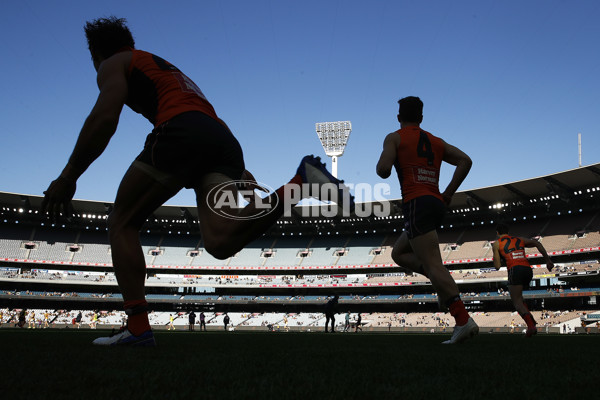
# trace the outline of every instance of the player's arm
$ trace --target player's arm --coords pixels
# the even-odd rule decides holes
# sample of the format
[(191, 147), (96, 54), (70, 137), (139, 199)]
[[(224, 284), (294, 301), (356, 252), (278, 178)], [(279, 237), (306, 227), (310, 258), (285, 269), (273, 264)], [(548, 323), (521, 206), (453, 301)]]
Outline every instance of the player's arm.
[(383, 149), (376, 167), (376, 171), (377, 175), (384, 179), (388, 178), (391, 174), (392, 167), (393, 167), (397, 159), (397, 151), (399, 144), (400, 136), (395, 132), (387, 135), (384, 141), (383, 145)]
[(456, 168), (450, 182), (442, 194), (446, 204), (450, 204), (452, 197), (467, 176), (472, 166), (472, 160), (468, 155), (456, 147), (444, 142), (444, 152), (443, 161), (455, 166)]
[(536, 247), (539, 252), (541, 253), (545, 260), (548, 271), (550, 271), (554, 268), (554, 264), (550, 258), (546, 250), (543, 245), (539, 241), (527, 238), (520, 238), (520, 239), (525, 247)]
[(91, 164), (96, 159), (102, 154), (116, 130), (121, 112), (128, 94), (126, 71), (131, 56), (128, 52), (115, 55), (104, 61), (98, 69), (97, 81), (100, 92), (93, 108), (87, 118), (81, 130), (74, 149), (67, 164), (57, 179), (53, 181), (44, 193), (45, 197), (42, 203), (42, 212), (48, 211), (52, 219), (57, 219), (61, 207), (66, 211), (76, 189), (76, 181)]
[(496, 241), (492, 244), (493, 258), (493, 265), (496, 270), (499, 270), (501, 267), (501, 256), (499, 252), (499, 243), (500, 242)]
[(97, 77), (97, 81), (100, 92), (92, 110), (86, 119), (66, 168), (60, 176), (76, 181), (83, 172), (102, 154), (116, 130), (121, 112), (128, 94), (126, 71), (131, 55), (128, 51), (109, 58), (100, 65)]

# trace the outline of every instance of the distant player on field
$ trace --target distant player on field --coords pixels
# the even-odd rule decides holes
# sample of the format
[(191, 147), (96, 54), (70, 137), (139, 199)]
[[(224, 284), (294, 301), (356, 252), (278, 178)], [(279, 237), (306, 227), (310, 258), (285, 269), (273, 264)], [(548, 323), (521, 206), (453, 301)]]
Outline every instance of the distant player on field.
[(336, 294), (326, 303), (325, 308), (325, 315), (326, 319), (325, 326), (325, 332), (328, 332), (328, 327), (331, 323), (331, 333), (335, 332), (335, 315), (337, 311), (338, 303), (339, 299), (339, 295)]
[(22, 309), (19, 313), (17, 326), (20, 328), (24, 328), (26, 321), (26, 310), (24, 309)]
[[(377, 174), (384, 179), (391, 175), (392, 167), (396, 168), (402, 191), (402, 210), (406, 223), (405, 230), (395, 244), (392, 253), (392, 258), (398, 265), (427, 276), (438, 293), (440, 304), (447, 306), (456, 323), (453, 335), (445, 344), (459, 343), (478, 333), (479, 327), (469, 316), (461, 299), (458, 287), (447, 269), (443, 266), (437, 232), (452, 197), (469, 172), (473, 161), (464, 152), (419, 127), (423, 118), (423, 102), (417, 97), (407, 97), (399, 100), (398, 120), (402, 128), (387, 135), (383, 144), (383, 150), (377, 165)], [(452, 179), (443, 193), (440, 193), (438, 184), (441, 165), (443, 161), (456, 166)]]
[(227, 313), (225, 313), (223, 321), (224, 325), (224, 330), (227, 331), (228, 326), (230, 322), (230, 318)]
[(32, 328), (35, 329), (35, 320), (36, 316), (35, 311), (32, 310), (30, 313), (29, 318), (28, 324), (28, 328)]
[(503, 224), (497, 224), (496, 231), (498, 239), (492, 244), (493, 254), (493, 263), (496, 270), (501, 269), (503, 259), (506, 264), (508, 272), (508, 288), (513, 303), (516, 310), (527, 324), (526, 336), (529, 337), (537, 333), (537, 324), (524, 301), (523, 296), (523, 290), (528, 288), (533, 276), (531, 266), (525, 255), (525, 248), (530, 247), (536, 247), (545, 259), (547, 270), (551, 271), (554, 266), (543, 245), (539, 241), (521, 237), (516, 237), (509, 235), (509, 229), (507, 225)]
[(204, 313), (202, 312), (201, 312), (199, 317), (200, 331), (204, 330), (205, 332), (206, 330), (206, 318)]
[(192, 310), (188, 315), (189, 329), (190, 331), (194, 331), (195, 330), (195, 326), (196, 316), (195, 312)]
[[(57, 220), (63, 208), (65, 215), (76, 190), (76, 182), (88, 167), (102, 154), (116, 130), (124, 104), (142, 115), (155, 127), (146, 139), (145, 146), (123, 177), (108, 222), (109, 237), (115, 274), (124, 300), (124, 308), (128, 316), (128, 328), (113, 336), (95, 339), (94, 345), (155, 345), (147, 314), (148, 304), (145, 299), (145, 284), (146, 264), (139, 237), (141, 227), (155, 210), (185, 187), (195, 190), (203, 245), (207, 252), (219, 259), (226, 259), (260, 236), (283, 215), (287, 207), (297, 204), (301, 200), (286, 189), (302, 184), (335, 184), (342, 195), (348, 190), (327, 171), (319, 159), (312, 156), (304, 157), (290, 183), (279, 188), (261, 203), (272, 205), (273, 210), (266, 214), (254, 201), (244, 208), (222, 202), (223, 197), (215, 194), (223, 193), (236, 200), (239, 188), (253, 191), (258, 186), (251, 173), (246, 170), (242, 150), (237, 140), (196, 84), (174, 65), (158, 56), (135, 48), (133, 36), (122, 18), (108, 17), (88, 22), (84, 27), (97, 78), (100, 93), (80, 132), (74, 149), (60, 176), (49, 185), (42, 204), (42, 212), (48, 212), (51, 219)], [(338, 203), (342, 208), (351, 209), (352, 198), (341, 196), (348, 206)], [(319, 193), (309, 193), (316, 198)]]
[(169, 317), (168, 327), (167, 330), (176, 330), (175, 326), (174, 325), (174, 318), (172, 314), (170, 314)]

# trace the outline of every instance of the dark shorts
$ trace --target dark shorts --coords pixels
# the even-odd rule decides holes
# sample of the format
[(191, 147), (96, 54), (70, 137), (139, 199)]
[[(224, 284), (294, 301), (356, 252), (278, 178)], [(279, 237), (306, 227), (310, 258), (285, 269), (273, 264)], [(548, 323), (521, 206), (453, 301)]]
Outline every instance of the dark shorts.
[(439, 199), (433, 196), (422, 196), (403, 203), (402, 208), (403, 214), (405, 221), (405, 226), (409, 239), (419, 236), (439, 228), (446, 212), (446, 205)]
[(240, 178), (245, 168), (242, 149), (239, 143), (230, 130), (218, 121), (201, 112), (186, 112), (175, 117), (156, 128), (147, 136), (143, 151), (138, 156), (136, 160), (150, 165), (162, 172), (177, 176), (183, 183), (186, 188), (198, 187), (203, 176), (209, 173), (221, 173), (235, 180)]
[(518, 265), (514, 266), (508, 270), (508, 285), (522, 285), (524, 289), (527, 289), (529, 286), (533, 276), (533, 272), (530, 266), (524, 266)]

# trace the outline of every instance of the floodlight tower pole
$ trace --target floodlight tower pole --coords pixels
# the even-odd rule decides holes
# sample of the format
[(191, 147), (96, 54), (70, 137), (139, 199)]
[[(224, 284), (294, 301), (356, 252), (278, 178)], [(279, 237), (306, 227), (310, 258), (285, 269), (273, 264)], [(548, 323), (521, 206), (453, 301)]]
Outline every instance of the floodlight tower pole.
[(338, 166), (338, 157), (342, 156), (344, 151), (352, 129), (350, 121), (338, 121), (336, 122), (328, 122), (316, 123), (316, 131), (320, 141), (327, 156), (332, 157), (332, 175), (337, 178)]
[(334, 155), (335, 156), (331, 156), (332, 160), (332, 175), (337, 178), (337, 174), (338, 168), (337, 169), (338, 164), (337, 161), (338, 157)]

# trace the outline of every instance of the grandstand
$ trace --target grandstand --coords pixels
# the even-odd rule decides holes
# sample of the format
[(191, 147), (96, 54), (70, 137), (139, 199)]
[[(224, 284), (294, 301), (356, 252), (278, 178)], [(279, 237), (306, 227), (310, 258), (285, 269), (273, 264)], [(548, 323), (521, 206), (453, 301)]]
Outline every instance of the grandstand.
[[(210, 328), (222, 327), (222, 312), (228, 312), (236, 329), (260, 329), (280, 325), (286, 317), (289, 329), (316, 329), (324, 324), (321, 311), (329, 295), (340, 294), (340, 312), (363, 313), (365, 327), (371, 329), (444, 328), (448, 316), (437, 311), (437, 298), (427, 278), (402, 271), (391, 260), (391, 249), (403, 226), (399, 200), (390, 200), (392, 214), (387, 217), (366, 216), (337, 219), (301, 216), (315, 213), (299, 213), (283, 218), (268, 232), (232, 257), (220, 261), (204, 250), (194, 208), (163, 206), (156, 211), (140, 235), (147, 266), (147, 291), (154, 324), (159, 327), (167, 325), (169, 313), (177, 313), (176, 326), (187, 324), (188, 310), (204, 310)], [(493, 270), (490, 243), (495, 240), (494, 226), (500, 221), (509, 222), (514, 234), (540, 240), (558, 265), (555, 271), (548, 272), (535, 251), (527, 251), (535, 271), (532, 286), (525, 294), (538, 320), (547, 315), (543, 324), (556, 329), (567, 323), (574, 328), (578, 320), (600, 309), (596, 303), (600, 290), (600, 163), (548, 176), (457, 193), (439, 235), (442, 258), (460, 287), (465, 303), (480, 326), (509, 329), (514, 315), (506, 290), (506, 272)], [(93, 310), (100, 311), (100, 324), (119, 325), (124, 317), (119, 311), (121, 298), (113, 271), (105, 223), (110, 204), (78, 200), (74, 201), (75, 213), (57, 224), (50, 224), (40, 213), (41, 197), (0, 192), (0, 308), (5, 309), (5, 318), (18, 309), (52, 310), (56, 324), (68, 325), (75, 311), (83, 310), (85, 321)]]

